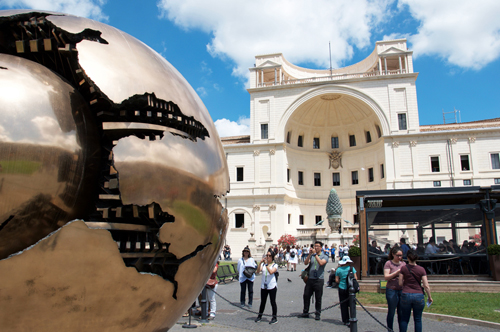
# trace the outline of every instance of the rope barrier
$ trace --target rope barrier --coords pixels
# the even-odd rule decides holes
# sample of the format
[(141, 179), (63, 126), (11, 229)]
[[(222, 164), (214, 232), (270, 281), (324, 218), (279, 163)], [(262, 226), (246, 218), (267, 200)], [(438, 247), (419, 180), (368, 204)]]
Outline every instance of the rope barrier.
[[(215, 294), (227, 302), (231, 305), (243, 310), (254, 314), (264, 316), (271, 317), (274, 315), (270, 314), (266, 314), (257, 312), (241, 307), (241, 306), (230, 301), (220, 294), (216, 292), (214, 292)], [(324, 308), (319, 312), (322, 312), (331, 309), (349, 300), (350, 299), (345, 299), (345, 300), (334, 304)], [(298, 314), (281, 315), (277, 315), (275, 316), (281, 318), (296, 317), (302, 315), (302, 313)], [(315, 310), (314, 312), (310, 312), (307, 314), (315, 314)]]
[[(438, 259), (418, 259), (417, 262), (434, 262), (447, 261), (455, 259), (467, 258), (472, 257), (481, 257), (479, 256), (475, 256), (475, 255), (480, 253), (486, 250), (487, 249), (482, 249), (475, 252), (466, 254), (460, 256), (456, 256), (448, 258)], [(376, 256), (384, 258), (388, 258), (387, 255), (370, 252), (370, 256)], [(445, 254), (436, 254), (439, 255), (447, 255)], [(453, 255), (453, 253), (450, 254)]]
[(394, 332), (394, 331), (386, 326), (382, 323), (375, 317), (361, 304), (357, 298), (355, 300), (368, 315), (372, 318), (379, 324), (383, 327), (389, 332)]

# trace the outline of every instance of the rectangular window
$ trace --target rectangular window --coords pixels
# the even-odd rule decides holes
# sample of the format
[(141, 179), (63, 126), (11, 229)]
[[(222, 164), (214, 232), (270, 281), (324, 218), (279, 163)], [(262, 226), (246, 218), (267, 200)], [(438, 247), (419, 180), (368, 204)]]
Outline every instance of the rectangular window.
[(333, 185), (334, 186), (340, 186), (340, 173), (332, 173)]
[(287, 219), (289, 225), (291, 222), (291, 214), (288, 214), (288, 221)]
[(500, 162), (499, 153), (492, 153), (491, 156), (492, 169), (500, 169)]
[(366, 142), (369, 143), (372, 141), (370, 132), (368, 131), (366, 131)]
[(381, 178), (382, 180), (385, 176), (384, 167), (384, 164), (381, 164), (380, 166)]
[(298, 137), (298, 144), (297, 142), (298, 147), (303, 147), (303, 137), (304, 136), (300, 135)]
[(237, 179), (235, 180), (240, 181), (244, 181), (244, 176), (243, 167), (237, 167), (236, 172), (237, 170)]
[(439, 157), (431, 157), (431, 171), (434, 172), (440, 172)]
[(398, 116), (398, 120), (399, 130), (407, 130), (407, 125), (406, 114), (404, 113), (399, 113)]
[(334, 149), (339, 148), (339, 142), (338, 137), (331, 137), (331, 148)]
[(352, 183), (353, 185), (357, 185), (358, 183), (358, 171), (352, 171)]
[(494, 180), (494, 184), (500, 184), (500, 178), (495, 178)]
[(314, 186), (321, 186), (321, 174), (319, 173), (314, 173)]
[(381, 136), (381, 130), (379, 126), (377, 125), (375, 126), (376, 128), (378, 138), (382, 137)]
[(239, 213), (235, 214), (235, 228), (244, 228), (244, 214), (240, 214)]
[(319, 149), (320, 147), (320, 141), (318, 137), (314, 137), (313, 140), (313, 149)]
[(322, 216), (321, 215), (317, 215), (316, 214), (315, 219), (316, 224), (317, 224), (322, 220)]
[(433, 181), (433, 186), (436, 187), (441, 187), (441, 181)]
[(290, 170), (288, 167), (287, 172), (287, 183), (291, 182), (290, 181)]
[(471, 184), (471, 180), (469, 179), (465, 179), (467, 180), (463, 180), (463, 185), (466, 186), (470, 186)]
[(303, 173), (302, 171), (298, 171), (298, 183), (299, 185), (303, 185)]
[(291, 138), (291, 133), (289, 130), (287, 133), (287, 139), (286, 140), (288, 144), (290, 144)]
[(461, 170), (464, 171), (468, 171), (470, 170), (469, 155), (461, 155), (460, 158), (461, 166)]
[(350, 147), (352, 147), (356, 146), (356, 142), (355, 135), (349, 135), (349, 141)]
[(268, 124), (261, 124), (261, 139), (268, 139)]
[(304, 225), (304, 216), (303, 215), (299, 215), (299, 225)]
[(368, 178), (369, 182), (373, 182), (374, 180), (374, 175), (373, 168), (369, 168), (368, 171)]

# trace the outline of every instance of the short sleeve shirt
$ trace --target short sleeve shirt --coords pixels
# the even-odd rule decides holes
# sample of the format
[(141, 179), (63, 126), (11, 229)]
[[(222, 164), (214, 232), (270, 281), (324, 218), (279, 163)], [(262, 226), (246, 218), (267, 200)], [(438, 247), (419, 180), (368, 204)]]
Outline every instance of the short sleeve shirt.
[[(384, 270), (389, 269), (391, 274), (400, 269), (407, 264), (403, 261), (398, 264), (393, 263), (392, 260), (388, 260), (385, 264), (384, 266)], [(387, 281), (386, 289), (387, 288), (395, 290), (401, 290), (402, 288), (399, 284), (399, 275)]]
[[(317, 255), (315, 255), (311, 257), (311, 263), (310, 261), (311, 268), (309, 272), (309, 279), (324, 279), (324, 270), (326, 266), (326, 264), (325, 264), (321, 266), (318, 262), (315, 256)], [(322, 252), (320, 255), (320, 259), (328, 261), (328, 256), (326, 255)]]
[[(262, 289), (266, 289), (266, 283), (267, 285), (267, 289), (274, 289), (277, 285), (275, 274), (271, 274), (269, 273), (267, 268), (264, 263), (261, 263), (261, 269), (262, 273), (261, 286)], [(271, 266), (277, 268), (277, 266), (274, 262)]]
[[(339, 266), (336, 271), (335, 275), (339, 277), (340, 281), (339, 284), (339, 288), (345, 290), (347, 289), (347, 278), (350, 268), (350, 266), (346, 265), (342, 266)], [(355, 268), (353, 266), (353, 273), (355, 274), (357, 272)]]
[(424, 268), (420, 266), (416, 265), (411, 265), (410, 268), (413, 275), (409, 272), (408, 265), (409, 267), (408, 263), (404, 268), (400, 269), (404, 279), (403, 288), (402, 293), (416, 293), (421, 294), (423, 293), (421, 285), (421, 280), (423, 276), (426, 276), (426, 272)]

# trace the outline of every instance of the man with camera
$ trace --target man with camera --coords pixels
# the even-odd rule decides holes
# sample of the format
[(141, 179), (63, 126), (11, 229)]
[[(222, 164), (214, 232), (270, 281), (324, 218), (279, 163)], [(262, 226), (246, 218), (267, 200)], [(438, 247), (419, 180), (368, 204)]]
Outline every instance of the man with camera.
[(315, 297), (315, 320), (320, 320), (321, 307), (321, 303), (323, 291), (324, 279), (324, 271), (328, 258), (322, 251), (323, 243), (319, 241), (316, 241), (313, 248), (311, 248), (305, 262), (306, 266), (310, 264), (308, 279), (304, 289), (303, 300), (304, 304), (303, 309), (303, 313), (298, 317), (305, 318), (309, 318), (309, 310), (311, 298), (314, 291)]

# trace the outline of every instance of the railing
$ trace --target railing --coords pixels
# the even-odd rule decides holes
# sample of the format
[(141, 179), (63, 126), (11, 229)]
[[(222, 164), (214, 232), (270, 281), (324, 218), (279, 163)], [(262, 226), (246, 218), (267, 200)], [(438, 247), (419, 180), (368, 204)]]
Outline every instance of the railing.
[(263, 82), (259, 82), (256, 87), (264, 87), (286, 85), (323, 82), (340, 80), (371, 77), (402, 74), (408, 72), (404, 69), (400, 70), (398, 69), (396, 70), (391, 70), (379, 72), (380, 71), (375, 71), (362, 73), (342, 74), (337, 74), (326, 76), (306, 78), (302, 79), (286, 80), (279, 82), (280, 81)]
[(299, 236), (309, 235), (314, 232), (317, 234), (315, 235), (326, 235), (326, 228), (319, 228), (313, 227), (315, 228), (299, 228), (298, 227), (297, 232)]

